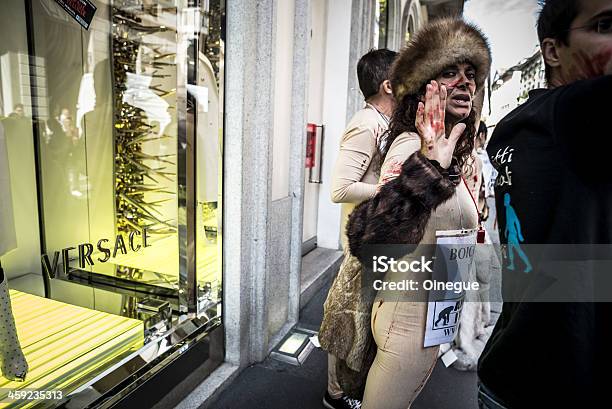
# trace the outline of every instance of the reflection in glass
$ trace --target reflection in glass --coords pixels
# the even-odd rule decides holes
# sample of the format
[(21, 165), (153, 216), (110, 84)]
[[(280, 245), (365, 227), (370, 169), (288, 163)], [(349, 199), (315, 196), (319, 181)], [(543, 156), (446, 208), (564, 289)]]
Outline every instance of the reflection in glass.
[(374, 40), (374, 47), (380, 49), (387, 48), (388, 29), (389, 21), (389, 8), (387, 0), (377, 0), (375, 14), (376, 12), (376, 20)]
[[(117, 275), (133, 280), (146, 280), (154, 284), (176, 288), (178, 283), (176, 169), (177, 130), (176, 123), (176, 30), (169, 27), (176, 27), (176, 8), (156, 9), (152, 14), (142, 7), (134, 7), (134, 1), (116, 1), (113, 6), (113, 36), (112, 41), (114, 90), (114, 140), (115, 206), (117, 233), (128, 234), (135, 230), (143, 237), (146, 231), (151, 236), (150, 246), (139, 252), (123, 252), (112, 260), (118, 267)], [(146, 276), (145, 270), (154, 274)]]
[(196, 251), (198, 294), (198, 311), (208, 314), (221, 313), (216, 310), (212, 312), (206, 310), (221, 301), (222, 284), (222, 232), (222, 187), (221, 178), (222, 172), (223, 116), (224, 40), (222, 31), (225, 17), (225, 6), (223, 1), (209, 1), (208, 9), (204, 11), (204, 25), (200, 41), (200, 51), (197, 56), (198, 80), (197, 87), (191, 91), (197, 98), (197, 134), (196, 191), (198, 211), (196, 215)]

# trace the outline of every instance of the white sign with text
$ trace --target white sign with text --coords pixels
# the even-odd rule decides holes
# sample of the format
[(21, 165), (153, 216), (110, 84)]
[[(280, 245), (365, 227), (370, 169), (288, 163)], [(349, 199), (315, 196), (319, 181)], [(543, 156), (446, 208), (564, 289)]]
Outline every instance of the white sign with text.
[[(469, 277), (469, 272), (473, 265), (477, 234), (476, 230), (454, 230), (450, 231), (436, 231), (436, 254), (433, 269), (433, 280), (444, 281), (450, 283), (458, 283), (457, 287)], [(427, 347), (452, 342), (458, 329), (465, 291), (431, 291), (429, 295), (424, 346)]]

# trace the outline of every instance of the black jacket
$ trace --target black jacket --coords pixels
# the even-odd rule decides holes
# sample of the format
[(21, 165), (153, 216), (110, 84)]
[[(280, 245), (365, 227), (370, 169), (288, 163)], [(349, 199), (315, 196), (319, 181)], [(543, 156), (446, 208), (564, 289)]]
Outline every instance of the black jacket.
[[(608, 387), (602, 387), (609, 377), (601, 372), (610, 362), (604, 343), (610, 343), (608, 327), (612, 327), (612, 315), (609, 303), (577, 302), (534, 302), (532, 296), (541, 276), (540, 261), (545, 258), (539, 252), (567, 245), (577, 248), (583, 245), (612, 243), (612, 102), (612, 76), (605, 76), (549, 90), (532, 90), (528, 101), (499, 122), (487, 148), (491, 161), (499, 173), (496, 185), (496, 207), (501, 241), (514, 255), (514, 270), (508, 270), (510, 262), (505, 256), (503, 275), (504, 306), (498, 322), (479, 362), (479, 380), (510, 408), (549, 407), (597, 407), (594, 403), (608, 394)], [(533, 268), (530, 272), (517, 251), (520, 246)]]

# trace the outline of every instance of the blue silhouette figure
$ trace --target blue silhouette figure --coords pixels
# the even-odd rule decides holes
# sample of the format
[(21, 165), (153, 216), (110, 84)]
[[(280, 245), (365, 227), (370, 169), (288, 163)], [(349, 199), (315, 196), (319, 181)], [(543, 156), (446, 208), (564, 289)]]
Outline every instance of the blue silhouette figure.
[(510, 204), (510, 193), (504, 193), (504, 205), (506, 209), (506, 220), (505, 237), (507, 238), (508, 248), (509, 265), (506, 267), (510, 270), (515, 270), (514, 259), (514, 252), (517, 252), (522, 261), (524, 262), (525, 266), (524, 272), (527, 273), (532, 270), (532, 266), (529, 261), (527, 256), (520, 246), (520, 242), (524, 242), (524, 237), (522, 236), (520, 222), (513, 207)]

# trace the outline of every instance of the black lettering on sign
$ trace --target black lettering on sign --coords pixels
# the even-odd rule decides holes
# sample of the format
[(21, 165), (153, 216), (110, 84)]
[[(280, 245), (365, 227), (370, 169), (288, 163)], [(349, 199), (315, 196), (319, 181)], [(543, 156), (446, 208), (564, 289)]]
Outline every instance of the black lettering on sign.
[(65, 11), (83, 27), (88, 30), (95, 13), (97, 9), (95, 5), (89, 0), (55, 0)]
[(460, 259), (469, 258), (473, 257), (475, 253), (475, 248), (474, 246), (470, 246), (468, 247), (463, 247), (458, 249), (456, 248), (452, 248), (450, 252), (450, 256), (449, 259), (452, 260)]
[(102, 258), (98, 258), (99, 261), (103, 263), (108, 261), (111, 257), (111, 253), (110, 249), (103, 246), (104, 244), (109, 242), (109, 240), (107, 239), (102, 239), (98, 241), (97, 246), (98, 250), (104, 254), (105, 256)]
[(125, 242), (122, 235), (118, 234), (117, 236), (113, 253), (113, 257), (114, 259), (117, 255), (118, 250), (120, 250), (122, 255), (126, 255), (127, 253)]
[(138, 231), (131, 231), (129, 235), (129, 245), (131, 250), (135, 252), (139, 251), (141, 247), (138, 243), (135, 247), (134, 244), (134, 239), (135, 235), (139, 235), (140, 237), (141, 233)]
[(70, 256), (69, 252), (70, 250), (74, 250), (77, 248), (73, 247), (70, 247), (62, 249), (62, 260), (64, 272), (65, 275), (68, 276), (70, 271), (69, 265), (70, 261)]
[(43, 254), (41, 258), (43, 269), (46, 274), (51, 278), (55, 278), (57, 274), (58, 262), (60, 253), (58, 251), (54, 251), (53, 263), (51, 265), (49, 258), (47, 254)]
[(94, 249), (93, 245), (89, 243), (83, 243), (85, 244), (80, 244), (78, 248), (79, 252), (79, 268), (83, 269), (88, 265), (95, 265), (91, 257)]

